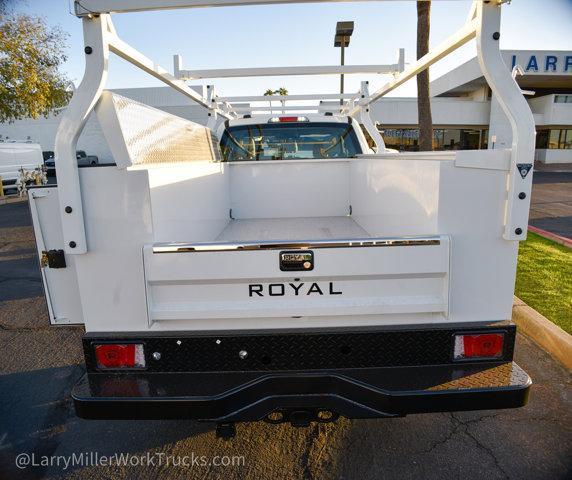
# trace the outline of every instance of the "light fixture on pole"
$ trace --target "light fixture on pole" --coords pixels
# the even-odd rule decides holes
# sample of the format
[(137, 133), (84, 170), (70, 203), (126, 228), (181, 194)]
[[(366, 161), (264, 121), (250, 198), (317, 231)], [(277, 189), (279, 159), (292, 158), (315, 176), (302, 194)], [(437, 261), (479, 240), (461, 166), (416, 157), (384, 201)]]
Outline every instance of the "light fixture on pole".
[[(350, 38), (353, 33), (354, 27), (354, 21), (341, 21), (337, 22), (335, 35), (334, 42), (334, 47), (341, 47), (341, 65), (343, 66), (345, 63), (345, 48), (349, 46)], [(344, 94), (344, 75), (343, 72), (340, 76), (340, 94)], [(343, 99), (340, 99), (340, 105), (343, 105)]]

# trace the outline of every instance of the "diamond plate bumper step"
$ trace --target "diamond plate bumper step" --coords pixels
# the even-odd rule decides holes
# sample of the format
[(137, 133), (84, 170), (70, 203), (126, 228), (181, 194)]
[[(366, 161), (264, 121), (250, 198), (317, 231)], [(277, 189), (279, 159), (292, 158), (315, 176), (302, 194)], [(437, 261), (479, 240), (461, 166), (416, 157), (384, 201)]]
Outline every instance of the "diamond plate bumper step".
[(263, 420), (277, 411), (286, 422), (290, 412), (314, 412), (319, 422), (319, 412), (327, 411), (350, 418), (376, 418), (402, 416), (411, 413), (510, 408), (526, 405), (531, 381), (529, 377), (515, 362), (476, 364), (462, 364), (420, 367), (393, 367), (300, 372), (233, 372), (105, 374), (101, 373), (86, 374), (74, 388), (72, 395), (78, 417), (95, 419), (148, 419), (181, 418), (206, 420), (221, 423)]

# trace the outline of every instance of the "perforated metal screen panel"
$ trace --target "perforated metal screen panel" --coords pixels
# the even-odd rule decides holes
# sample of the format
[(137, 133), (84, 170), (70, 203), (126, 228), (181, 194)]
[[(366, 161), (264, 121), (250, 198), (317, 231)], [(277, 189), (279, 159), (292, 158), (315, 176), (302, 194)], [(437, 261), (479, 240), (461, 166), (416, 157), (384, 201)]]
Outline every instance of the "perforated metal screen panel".
[(209, 128), (119, 95), (106, 91), (102, 96), (96, 108), (97, 115), (103, 132), (117, 165), (123, 168), (131, 166), (159, 164), (167, 164), (209, 160), (216, 161), (221, 160), (218, 140)]

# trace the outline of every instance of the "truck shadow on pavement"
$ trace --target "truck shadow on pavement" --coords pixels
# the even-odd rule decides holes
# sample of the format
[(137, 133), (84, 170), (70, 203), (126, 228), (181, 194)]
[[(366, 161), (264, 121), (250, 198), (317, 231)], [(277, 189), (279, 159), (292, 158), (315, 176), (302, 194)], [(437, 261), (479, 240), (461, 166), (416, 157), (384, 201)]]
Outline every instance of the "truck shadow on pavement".
[[(139, 454), (212, 430), (212, 425), (189, 421), (122, 421), (84, 420), (76, 417), (71, 398), (71, 389), (85, 371), (81, 364), (0, 375), (0, 402), (2, 406), (0, 416), (0, 472), (22, 473), (15, 465), (16, 456), (21, 453), (34, 454), (37, 463), (43, 457), (69, 457), (94, 452), (101, 456), (112, 456), (118, 453)], [(48, 465), (35, 467), (26, 472), (31, 477), (38, 478), (50, 473), (61, 472), (62, 468)], [(64, 471), (69, 474), (83, 465), (71, 465)]]

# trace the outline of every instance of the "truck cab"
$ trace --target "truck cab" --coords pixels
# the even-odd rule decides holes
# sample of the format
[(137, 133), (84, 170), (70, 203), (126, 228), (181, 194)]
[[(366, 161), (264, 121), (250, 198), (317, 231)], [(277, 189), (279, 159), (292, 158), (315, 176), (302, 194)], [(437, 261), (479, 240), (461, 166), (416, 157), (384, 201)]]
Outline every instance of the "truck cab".
[(344, 158), (353, 158), (370, 150), (368, 146), (362, 130), (357, 123), (347, 116), (321, 115), (286, 115), (282, 114), (238, 119), (225, 122), (220, 139), (220, 144), (223, 160), (227, 162), (273, 160), (298, 160)]

